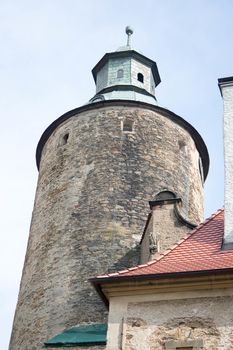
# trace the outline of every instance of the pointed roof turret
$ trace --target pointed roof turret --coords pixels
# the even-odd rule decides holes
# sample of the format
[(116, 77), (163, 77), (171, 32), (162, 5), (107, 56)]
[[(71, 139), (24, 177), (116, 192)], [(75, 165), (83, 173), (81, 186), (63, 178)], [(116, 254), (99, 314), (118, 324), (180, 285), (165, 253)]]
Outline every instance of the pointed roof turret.
[(93, 69), (92, 72), (96, 85), (96, 94), (90, 101), (90, 103), (105, 100), (123, 99), (124, 100), (133, 100), (145, 102), (153, 104), (157, 104), (157, 102), (154, 94), (155, 88), (161, 81), (156, 63), (150, 59), (135, 50), (131, 49), (131, 36), (133, 33), (133, 29), (129, 26), (126, 27), (127, 41), (127, 45), (119, 48), (116, 52), (106, 53)]

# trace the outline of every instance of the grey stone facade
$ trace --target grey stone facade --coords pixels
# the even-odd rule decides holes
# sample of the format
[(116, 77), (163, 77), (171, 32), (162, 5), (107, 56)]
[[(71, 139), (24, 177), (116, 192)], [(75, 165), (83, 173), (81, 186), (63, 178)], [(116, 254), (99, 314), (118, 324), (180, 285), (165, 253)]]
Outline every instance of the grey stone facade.
[[(148, 201), (153, 199), (160, 190), (169, 189), (182, 198), (182, 213), (190, 221), (197, 223), (203, 220), (203, 187), (199, 167), (199, 152), (193, 137), (187, 129), (188, 123), (183, 121), (183, 126), (174, 119), (174, 114), (157, 107), (150, 108), (136, 103), (126, 101), (113, 104), (100, 103), (85, 108), (55, 126), (43, 143), (37, 189), (28, 245), (10, 346), (10, 350), (40, 350), (44, 341), (71, 326), (87, 322), (106, 322), (106, 309), (87, 280), (96, 275), (136, 265), (139, 261), (139, 252), (138, 245), (148, 212)], [(133, 120), (133, 131), (124, 132), (122, 126), (126, 117)]]

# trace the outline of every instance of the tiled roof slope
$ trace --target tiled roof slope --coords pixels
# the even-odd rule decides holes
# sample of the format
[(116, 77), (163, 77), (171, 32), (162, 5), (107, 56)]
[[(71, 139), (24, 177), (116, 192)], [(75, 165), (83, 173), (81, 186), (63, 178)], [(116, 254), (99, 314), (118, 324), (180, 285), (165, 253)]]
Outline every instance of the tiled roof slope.
[(221, 209), (211, 217), (201, 224), (188, 235), (167, 251), (159, 256), (158, 258), (145, 264), (114, 273), (98, 276), (100, 278), (127, 276), (138, 276), (158, 274), (168, 273), (215, 270), (233, 268), (233, 250), (221, 250), (222, 241), (224, 229), (224, 210)]

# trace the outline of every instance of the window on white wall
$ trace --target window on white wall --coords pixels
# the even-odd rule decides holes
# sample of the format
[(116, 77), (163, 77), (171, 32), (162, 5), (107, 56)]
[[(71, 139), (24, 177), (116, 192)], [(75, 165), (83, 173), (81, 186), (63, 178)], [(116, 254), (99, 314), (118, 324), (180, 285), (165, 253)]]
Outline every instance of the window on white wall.
[(144, 83), (144, 77), (142, 73), (138, 73), (137, 78), (138, 81), (142, 83)]

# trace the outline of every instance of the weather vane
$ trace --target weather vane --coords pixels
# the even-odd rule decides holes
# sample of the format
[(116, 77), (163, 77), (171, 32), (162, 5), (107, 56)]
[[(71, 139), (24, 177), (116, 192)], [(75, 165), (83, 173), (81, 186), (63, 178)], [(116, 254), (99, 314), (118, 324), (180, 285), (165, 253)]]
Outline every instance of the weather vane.
[(127, 46), (129, 46), (130, 48), (131, 44), (131, 36), (133, 33), (133, 29), (129, 26), (127, 26), (125, 30), (126, 33), (128, 37), (127, 38)]

